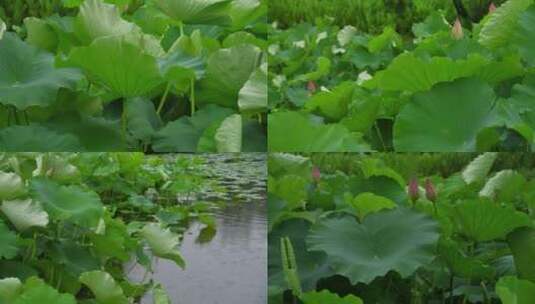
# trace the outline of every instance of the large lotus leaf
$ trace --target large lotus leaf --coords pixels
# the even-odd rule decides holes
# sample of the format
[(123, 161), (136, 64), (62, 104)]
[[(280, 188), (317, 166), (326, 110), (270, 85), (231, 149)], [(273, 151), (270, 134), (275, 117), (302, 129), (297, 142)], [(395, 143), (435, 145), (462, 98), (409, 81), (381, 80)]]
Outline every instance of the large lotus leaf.
[(439, 237), (439, 226), (435, 221), (423, 214), (404, 208), (397, 209), (380, 212), (369, 215), (359, 224), (354, 216), (348, 216), (337, 218), (328, 218), (320, 221), (313, 226), (307, 240), (309, 250), (325, 252), (331, 265), (337, 273), (346, 276), (353, 283), (369, 283), (377, 277), (385, 275), (388, 271), (396, 271), (403, 277), (407, 277), (420, 267), (429, 263), (433, 260), (436, 243)]
[(25, 193), (25, 186), (23, 181), (20, 176), (14, 173), (0, 171), (0, 200), (7, 200), (15, 198)]
[(3, 304), (12, 303), (15, 298), (19, 295), (22, 289), (22, 285), (21, 281), (17, 278), (3, 278), (5, 279), (0, 279), (0, 303)]
[(529, 280), (535, 283), (535, 263), (533, 263), (533, 258), (535, 255), (535, 229), (533, 228), (523, 227), (525, 228), (520, 228), (514, 231), (507, 236), (507, 240), (513, 254), (516, 270), (520, 278)]
[(61, 134), (42, 126), (33, 124), (28, 126), (13, 126), (0, 130), (0, 150), (8, 152), (18, 152), (22, 151), (33, 152), (51, 152), (82, 151), (84, 150), (76, 137), (70, 134)]
[(20, 231), (23, 231), (33, 226), (44, 227), (48, 224), (48, 215), (44, 210), (43, 212), (41, 205), (37, 202), (33, 202), (30, 198), (25, 200), (21, 200), (5, 201), (1, 204), (0, 209), (17, 229)]
[(353, 295), (348, 295), (342, 298), (336, 294), (332, 293), (327, 290), (321, 291), (312, 291), (302, 294), (300, 297), (304, 304), (323, 304), (327, 303), (332, 304), (363, 304), (364, 302), (359, 298)]
[(239, 91), (238, 101), (238, 105), (240, 112), (248, 114), (255, 114), (265, 112), (268, 107), (268, 99), (267, 76), (267, 65), (264, 64), (252, 73), (249, 79)]
[(173, 122), (171, 122), (154, 134), (152, 147), (155, 152), (195, 152), (200, 138), (203, 134), (203, 131), (212, 125), (218, 125), (227, 117), (234, 112), (229, 109), (219, 107), (215, 105), (209, 105), (194, 113), (192, 117), (185, 116)]
[(362, 172), (367, 179), (374, 176), (380, 177), (382, 176), (390, 178), (396, 181), (401, 187), (405, 187), (406, 183), (404, 179), (401, 175), (391, 168), (384, 164), (381, 160), (373, 158), (364, 158), (360, 160), (359, 166)]
[(10, 259), (16, 256), (19, 250), (18, 244), (18, 238), (16, 234), (9, 229), (0, 218), (0, 258)]
[(105, 217), (105, 223), (106, 229), (103, 234), (95, 234), (91, 236), (94, 252), (99, 256), (116, 258), (124, 262), (128, 261), (130, 257), (130, 249), (136, 244), (134, 240), (128, 232), (125, 224), (120, 220), (109, 217)]
[(81, 75), (78, 70), (69, 68), (55, 68), (53, 55), (28, 44), (22, 41), (14, 34), (10, 33), (6, 33), (0, 41), (0, 85), (0, 103), (7, 105), (12, 105), (21, 110), (34, 106), (46, 107), (51, 105), (56, 101), (58, 92), (60, 88), (74, 88), (77, 82), (81, 79)]
[(468, 152), (476, 150), (476, 141), (478, 133), (490, 124), (491, 110), (495, 96), (491, 87), (477, 79), (470, 78), (437, 85), (431, 91), (418, 94), (414, 96), (412, 101), (403, 108), (397, 118), (394, 128), (394, 145), (397, 151), (407, 152), (412, 151)]
[(127, 122), (127, 126), (129, 131), (135, 139), (142, 141), (144, 143), (149, 143), (155, 132), (162, 126), (162, 122), (156, 111), (154, 104), (150, 99), (142, 98), (134, 98), (125, 102), (125, 107)]
[(251, 45), (244, 44), (227, 49), (221, 49), (211, 55), (207, 63), (207, 69), (205, 78), (201, 82), (197, 91), (197, 97), (200, 104), (212, 103), (231, 108), (238, 108), (238, 103), (239, 93), (257, 67), (261, 50)]
[(525, 178), (521, 174), (516, 172), (512, 170), (502, 170), (489, 179), (483, 188), (479, 193), (479, 196), (484, 197), (493, 198), (497, 198), (501, 201), (509, 201), (516, 196), (519, 195), (519, 191), (523, 186), (526, 182)]
[(490, 152), (479, 155), (477, 158), (470, 162), (468, 166), (463, 170), (462, 175), (463, 180), (468, 184), (475, 182), (482, 181), (486, 178), (496, 159), (498, 155), (497, 153)]
[(101, 82), (112, 91), (117, 94), (124, 97), (133, 97), (142, 96), (148, 93), (163, 82), (159, 69), (156, 58), (147, 54), (139, 47), (129, 42), (125, 36), (108, 36), (96, 39), (90, 46), (74, 48), (71, 52), (68, 60), (69, 64), (82, 68), (86, 72), (93, 78)]
[(55, 52), (58, 44), (58, 39), (56, 34), (53, 28), (49, 25), (47, 21), (39, 18), (32, 17), (24, 18), (24, 24), (26, 28), (27, 32), (27, 36), (26, 41), (30, 44), (50, 52)]
[(231, 0), (155, 0), (155, 4), (167, 15), (181, 22), (193, 24), (218, 24), (222, 25), (230, 23), (231, 19), (229, 15)]
[(62, 294), (52, 287), (48, 285), (42, 280), (36, 277), (30, 277), (25, 283), (22, 288), (21, 294), (11, 304), (33, 304), (37, 303), (44, 304), (76, 304), (77, 302), (72, 294)]
[(268, 142), (269, 150), (273, 152), (358, 152), (369, 151), (370, 149), (367, 145), (363, 143), (360, 134), (356, 133), (352, 133), (342, 125), (338, 124), (334, 124), (328, 125), (315, 123), (309, 115), (301, 113), (288, 111), (270, 114), (268, 118)]
[(495, 290), (503, 304), (528, 304), (535, 303), (535, 283), (526, 280), (522, 280), (512, 276), (506, 276), (501, 278), (496, 284)]
[(475, 74), (486, 64), (486, 60), (479, 56), (472, 56), (465, 60), (459, 60), (455, 61), (449, 58), (443, 57), (434, 57), (430, 60), (426, 60), (418, 58), (412, 53), (406, 53), (395, 58), (386, 70), (378, 72), (371, 81), (369, 85), (385, 90), (417, 92), (428, 90), (438, 83), (451, 81), (460, 78), (470, 76)]
[(309, 111), (318, 111), (319, 114), (332, 120), (339, 120), (346, 116), (348, 111), (348, 107), (352, 100), (353, 94), (355, 87), (355, 83), (347, 81), (340, 84), (330, 91), (317, 93), (305, 103), (305, 109)]
[(104, 210), (98, 194), (92, 191), (83, 189), (79, 186), (61, 186), (51, 180), (41, 179), (32, 179), (30, 186), (30, 190), (33, 198), (42, 203), (44, 208), (48, 213), (51, 219), (56, 220), (68, 220), (81, 226), (91, 228), (96, 228), (101, 220)]
[(233, 152), (237, 153), (242, 151), (242, 119), (241, 115), (237, 114), (233, 114), (223, 120), (220, 126), (217, 130), (215, 134), (215, 139), (218, 152), (222, 153), (227, 152)]
[(305, 206), (307, 195), (307, 191), (310, 185), (309, 180), (301, 176), (296, 175), (292, 174), (286, 174), (278, 178), (274, 178), (270, 180), (269, 185), (269, 192), (284, 200), (287, 204), (286, 210), (290, 211)]
[(479, 42), (483, 45), (490, 48), (496, 48), (505, 46), (510, 42), (510, 38), (514, 35), (518, 25), (518, 21), (523, 11), (530, 6), (534, 2), (531, 0), (509, 0), (498, 8), (495, 12), (492, 13), (488, 20), (486, 20), (479, 35)]
[(532, 102), (535, 98), (535, 75), (527, 75), (524, 79), (522, 83), (514, 85), (510, 99), (508, 99), (508, 104), (509, 102), (520, 115), (526, 112), (530, 112), (535, 110), (535, 104)]
[(438, 249), (440, 253), (440, 256), (444, 261), (450, 270), (457, 276), (469, 279), (492, 279), (495, 275), (494, 269), (490, 266), (483, 263), (483, 261), (473, 257), (465, 255), (460, 248), (459, 244), (449, 239), (440, 240)]
[(200, 57), (191, 56), (177, 49), (169, 53), (163, 58), (159, 60), (159, 64), (160, 70), (165, 79), (170, 82), (173, 83), (178, 90), (184, 90), (190, 87), (192, 81), (198, 80), (204, 76), (205, 72), (203, 59)]
[(92, 271), (81, 274), (79, 279), (81, 283), (87, 286), (95, 296), (96, 299), (99, 304), (128, 304), (129, 302), (125, 296), (121, 287), (113, 278), (109, 273), (102, 271)]
[(148, 244), (151, 249), (152, 253), (156, 256), (174, 261), (178, 266), (184, 269), (185, 267), (185, 263), (180, 253), (177, 248), (179, 244), (179, 237), (171, 232), (169, 228), (162, 228), (159, 224), (155, 223), (151, 223), (145, 225), (141, 232), (141, 234)]
[(98, 270), (100, 267), (100, 260), (92, 254), (92, 248), (84, 247), (75, 242), (70, 242), (66, 243), (56, 243), (52, 245), (47, 252), (53, 262), (63, 266), (65, 271), (74, 277), (78, 277), (83, 273), (89, 271)]
[(463, 234), (479, 242), (488, 241), (498, 239), (503, 239), (510, 232), (517, 228), (530, 225), (531, 221), (527, 214), (517, 211), (509, 207), (502, 207), (491, 202), (471, 201), (464, 201), (456, 205), (451, 218), (457, 227), (459, 233)]

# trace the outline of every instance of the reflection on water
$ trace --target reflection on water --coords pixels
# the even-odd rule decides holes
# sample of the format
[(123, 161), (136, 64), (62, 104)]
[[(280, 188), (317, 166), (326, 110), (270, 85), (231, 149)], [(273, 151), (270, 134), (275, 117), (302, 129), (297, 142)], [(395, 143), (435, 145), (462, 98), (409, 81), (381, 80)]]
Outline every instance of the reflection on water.
[[(217, 233), (209, 243), (200, 244), (195, 241), (203, 225), (194, 224), (185, 232), (181, 247), (181, 252), (187, 264), (186, 270), (182, 271), (172, 262), (163, 259), (156, 262), (154, 279), (162, 283), (175, 304), (265, 304), (267, 300), (266, 290), (267, 282), (267, 249), (266, 188), (267, 166), (264, 154), (228, 154), (224, 155), (205, 155), (208, 159), (206, 166), (210, 169), (206, 171), (230, 192), (225, 197), (227, 202), (214, 212), (217, 222)], [(148, 297), (142, 303), (152, 303), (152, 299)], [(214, 194), (206, 193), (204, 199), (209, 198)]]

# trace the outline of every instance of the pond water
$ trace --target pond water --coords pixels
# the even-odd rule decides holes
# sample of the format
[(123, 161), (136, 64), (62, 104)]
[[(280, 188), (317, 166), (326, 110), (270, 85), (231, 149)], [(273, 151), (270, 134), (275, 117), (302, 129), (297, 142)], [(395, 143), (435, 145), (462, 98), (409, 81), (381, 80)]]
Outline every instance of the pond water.
[[(208, 200), (224, 200), (220, 207), (214, 210), (217, 223), (217, 232), (214, 238), (209, 242), (201, 244), (195, 241), (203, 225), (194, 223), (185, 233), (181, 245), (181, 252), (187, 264), (186, 270), (181, 270), (172, 262), (161, 259), (157, 260), (154, 266), (155, 272), (153, 278), (163, 284), (174, 304), (267, 304), (267, 233), (266, 204), (266, 189), (267, 167), (265, 154), (248, 153), (246, 154), (202, 155), (206, 160), (206, 171), (210, 178), (215, 179), (219, 185), (224, 186), (227, 190), (226, 194), (216, 193), (202, 193), (196, 198)], [(147, 296), (142, 303), (152, 303), (152, 296)]]

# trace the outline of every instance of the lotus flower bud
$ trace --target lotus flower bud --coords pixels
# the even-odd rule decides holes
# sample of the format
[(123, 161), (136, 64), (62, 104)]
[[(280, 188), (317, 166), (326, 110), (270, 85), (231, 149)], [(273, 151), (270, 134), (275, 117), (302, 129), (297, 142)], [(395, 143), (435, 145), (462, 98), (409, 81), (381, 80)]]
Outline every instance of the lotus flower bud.
[(431, 179), (426, 179), (425, 184), (425, 188), (426, 198), (430, 201), (434, 203), (435, 203), (437, 198), (437, 194), (434, 186), (430, 180)]
[(457, 18), (452, 29), (452, 36), (455, 40), (459, 40), (463, 38), (464, 36), (463, 30), (461, 22), (459, 18)]
[(497, 8), (495, 4), (492, 2), (491, 3), (489, 6), (489, 14), (491, 14), (495, 12)]
[(307, 87), (308, 91), (311, 93), (313, 93), (317, 91), (317, 84), (313, 81), (312, 80), (308, 82)]
[(419, 190), (418, 181), (416, 178), (412, 178), (409, 183), (408, 188), (408, 195), (410, 199), (414, 202), (419, 199)]
[(312, 169), (312, 179), (317, 183), (321, 182), (320, 181), (321, 175), (320, 171), (318, 167), (314, 166)]

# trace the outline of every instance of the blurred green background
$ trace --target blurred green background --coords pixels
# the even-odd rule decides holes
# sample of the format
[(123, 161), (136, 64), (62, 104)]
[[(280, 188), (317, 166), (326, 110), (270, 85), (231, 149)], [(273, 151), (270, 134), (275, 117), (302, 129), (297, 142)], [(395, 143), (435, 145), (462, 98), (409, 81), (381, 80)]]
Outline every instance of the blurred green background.
[[(410, 31), (412, 24), (423, 21), (430, 13), (439, 10), (445, 11), (448, 20), (454, 20), (456, 15), (453, 0), (269, 0), (269, 18), (270, 22), (277, 21), (282, 28), (304, 21), (313, 23), (316, 18), (329, 16), (334, 19), (334, 23), (340, 25), (352, 25), (365, 32), (378, 33), (382, 31), (385, 26), (393, 26), (400, 33), (405, 33)], [(506, 0), (461, 0), (469, 14), (478, 20), (487, 13), (489, 5), (493, 1), (497, 6)]]

